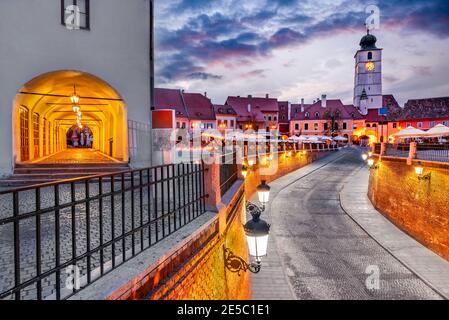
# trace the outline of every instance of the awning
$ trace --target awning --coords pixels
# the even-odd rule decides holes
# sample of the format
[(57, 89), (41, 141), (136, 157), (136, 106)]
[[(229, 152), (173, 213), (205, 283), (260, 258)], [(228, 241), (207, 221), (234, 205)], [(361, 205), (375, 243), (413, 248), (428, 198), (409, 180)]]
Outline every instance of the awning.
[(397, 133), (393, 134), (394, 137), (402, 138), (406, 138), (421, 137), (426, 136), (426, 132), (423, 131), (419, 129), (417, 129), (411, 126), (410, 126), (405, 129)]
[(449, 127), (445, 126), (441, 124), (439, 124), (437, 125), (426, 132), (425, 131), (425, 136), (430, 137), (440, 137), (449, 136)]

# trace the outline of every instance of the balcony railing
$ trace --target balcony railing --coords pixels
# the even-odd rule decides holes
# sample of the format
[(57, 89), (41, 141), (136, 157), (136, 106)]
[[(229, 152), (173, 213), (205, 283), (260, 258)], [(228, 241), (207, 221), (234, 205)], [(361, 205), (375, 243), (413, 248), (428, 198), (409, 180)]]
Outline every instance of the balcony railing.
[(167, 165), (125, 172), (26, 187), (9, 191), (0, 192), (0, 266), (2, 273), (0, 280), (0, 299), (22, 300), (66, 299), (140, 253), (156, 244), (205, 212), (204, 164), (187, 163)]

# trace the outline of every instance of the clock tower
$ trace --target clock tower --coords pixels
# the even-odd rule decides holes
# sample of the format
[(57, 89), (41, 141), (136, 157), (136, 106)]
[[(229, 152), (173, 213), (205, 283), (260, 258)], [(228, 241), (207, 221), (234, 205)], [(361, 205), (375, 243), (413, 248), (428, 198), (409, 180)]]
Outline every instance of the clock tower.
[(383, 101), (382, 90), (382, 49), (376, 47), (377, 38), (367, 30), (367, 34), (360, 40), (360, 47), (355, 56), (355, 70), (354, 93), (354, 105), (359, 109), (362, 114), (366, 115), (369, 109), (381, 109)]

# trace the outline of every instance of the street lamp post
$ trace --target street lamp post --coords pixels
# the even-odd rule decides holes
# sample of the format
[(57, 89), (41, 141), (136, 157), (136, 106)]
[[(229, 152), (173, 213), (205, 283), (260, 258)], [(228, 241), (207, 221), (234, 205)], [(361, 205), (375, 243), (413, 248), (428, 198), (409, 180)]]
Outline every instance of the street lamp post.
[(253, 218), (244, 225), (244, 228), (249, 254), (254, 260), (254, 262), (247, 263), (244, 259), (236, 255), (228, 248), (224, 247), (225, 263), (226, 268), (232, 272), (240, 274), (241, 271), (247, 272), (248, 270), (253, 273), (258, 273), (261, 269), (261, 258), (267, 255), (267, 250), (270, 227), (269, 223), (259, 218), (265, 209), (265, 206), (269, 200), (270, 187), (266, 184), (266, 180), (262, 182), (257, 188), (259, 200), (263, 207), (260, 207), (248, 201), (246, 208)]

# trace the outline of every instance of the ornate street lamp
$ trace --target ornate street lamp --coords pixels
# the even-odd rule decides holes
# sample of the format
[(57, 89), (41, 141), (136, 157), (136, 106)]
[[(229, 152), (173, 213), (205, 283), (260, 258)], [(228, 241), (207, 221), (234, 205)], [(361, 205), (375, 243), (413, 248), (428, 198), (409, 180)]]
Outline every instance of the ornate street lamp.
[(261, 258), (267, 255), (267, 250), (270, 227), (269, 223), (259, 218), (264, 209), (252, 203), (247, 203), (247, 211), (252, 215), (252, 219), (247, 222), (244, 226), (244, 229), (249, 251), (249, 255), (254, 258), (255, 262), (248, 263), (242, 258), (236, 255), (228, 248), (224, 247), (224, 255), (225, 265), (228, 270), (239, 275), (241, 271), (247, 272), (248, 270), (253, 273), (258, 273), (261, 269)]
[(421, 163), (422, 162), (418, 162), (418, 163), (415, 167), (415, 172), (418, 177), (419, 180), (430, 180), (431, 176), (431, 173), (424, 175), (424, 169)]
[(264, 211), (266, 205), (269, 199), (270, 188), (264, 179), (261, 184), (257, 188), (258, 196), (262, 206), (262, 208), (248, 201), (246, 208), (247, 212), (251, 214), (252, 218), (244, 225), (244, 229), (248, 247), (249, 254), (254, 260), (254, 262), (248, 263), (242, 258), (236, 255), (228, 248), (224, 247), (224, 255), (225, 265), (227, 269), (240, 275), (241, 271), (247, 272), (248, 270), (253, 273), (258, 273), (261, 269), (261, 258), (267, 255), (267, 249), (269, 236), (270, 226), (266, 221), (259, 218)]
[(257, 186), (256, 191), (257, 189), (258, 197), (259, 201), (262, 205), (263, 210), (262, 211), (264, 210), (265, 206), (269, 201), (270, 190), (271, 188), (266, 184), (266, 180), (262, 180), (261, 184)]
[(241, 172), (242, 176), (245, 178), (246, 178), (248, 174), (248, 170), (246, 166), (243, 166)]

